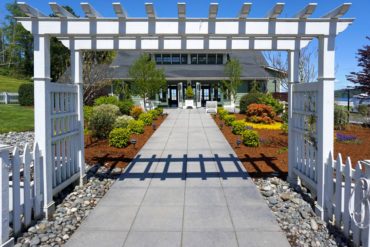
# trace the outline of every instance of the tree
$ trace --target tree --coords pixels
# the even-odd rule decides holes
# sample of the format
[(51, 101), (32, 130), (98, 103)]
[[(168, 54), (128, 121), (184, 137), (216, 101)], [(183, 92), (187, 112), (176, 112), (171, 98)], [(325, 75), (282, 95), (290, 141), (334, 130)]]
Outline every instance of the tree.
[(224, 85), (227, 89), (234, 103), (235, 103), (237, 94), (237, 90), (239, 87), (241, 83), (241, 78), (240, 80), (241, 72), (242, 68), (238, 59), (230, 59), (226, 64), (225, 69), (225, 73), (229, 78), (229, 80), (224, 80), (223, 83)]
[[(306, 48), (301, 49), (299, 61), (298, 65), (299, 75), (299, 82), (304, 83), (312, 82), (316, 80), (316, 71), (315, 64), (313, 60), (317, 57), (317, 50), (313, 50), (306, 47)], [(286, 89), (288, 89), (289, 80), (286, 73), (284, 73), (288, 71), (288, 57), (284, 58), (282, 52), (264, 52), (265, 57), (270, 66), (278, 70), (282, 71), (283, 73), (276, 73), (276, 75), (280, 81), (282, 86)]]
[(3, 40), (5, 64), (1, 64), (7, 66), (8, 72), (12, 71), (13, 75), (18, 77), (27, 76), (32, 76), (33, 72), (33, 37), (28, 31), (23, 28), (21, 24), (17, 23), (14, 17), (24, 17), (25, 15), (19, 8), (16, 2), (12, 3), (9, 3), (5, 6), (9, 13), (5, 18), (5, 24), (3, 28), (3, 33), (4, 37)]
[(146, 107), (146, 99), (153, 96), (158, 93), (160, 89), (166, 87), (166, 82), (164, 72), (162, 69), (157, 69), (154, 61), (151, 61), (149, 55), (143, 54), (135, 61), (129, 69), (129, 77), (133, 79), (132, 89), (133, 93), (139, 95), (143, 98), (144, 102), (144, 107)]
[[(365, 45), (362, 49), (358, 49), (357, 55), (356, 57), (358, 61), (358, 66), (362, 68), (362, 70), (357, 72), (351, 72), (347, 77), (348, 80), (356, 84), (360, 85), (355, 87), (359, 89), (367, 92), (370, 93), (370, 45)], [(368, 41), (369, 39), (370, 41), (370, 37), (366, 37)]]
[(91, 104), (94, 99), (105, 94), (105, 88), (110, 84), (111, 80), (111, 70), (109, 67), (116, 55), (116, 52), (112, 51), (83, 51), (83, 71), (84, 93), (84, 104)]

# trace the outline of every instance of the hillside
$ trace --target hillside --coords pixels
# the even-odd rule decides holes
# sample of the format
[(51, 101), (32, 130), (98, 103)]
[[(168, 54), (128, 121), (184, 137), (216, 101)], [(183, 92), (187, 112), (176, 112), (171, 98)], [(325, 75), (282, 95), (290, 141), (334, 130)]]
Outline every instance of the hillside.
[(18, 89), (20, 85), (28, 81), (26, 80), (21, 80), (6, 76), (0, 75), (0, 92), (5, 92), (3, 91), (10, 92), (18, 92)]

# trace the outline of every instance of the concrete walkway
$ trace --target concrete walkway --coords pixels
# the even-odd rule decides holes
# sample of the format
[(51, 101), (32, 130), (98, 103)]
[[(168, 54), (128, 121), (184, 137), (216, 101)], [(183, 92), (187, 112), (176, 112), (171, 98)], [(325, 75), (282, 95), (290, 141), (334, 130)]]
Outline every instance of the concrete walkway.
[(146, 246), (150, 247), (194, 246), (210, 247), (221, 246), (276, 246), (283, 247), (289, 245), (277, 222), (230, 146), (210, 116), (204, 113), (204, 110), (177, 110), (169, 110), (168, 117), (150, 139), (127, 169), (124, 175), (117, 181), (68, 242), (66, 246)]

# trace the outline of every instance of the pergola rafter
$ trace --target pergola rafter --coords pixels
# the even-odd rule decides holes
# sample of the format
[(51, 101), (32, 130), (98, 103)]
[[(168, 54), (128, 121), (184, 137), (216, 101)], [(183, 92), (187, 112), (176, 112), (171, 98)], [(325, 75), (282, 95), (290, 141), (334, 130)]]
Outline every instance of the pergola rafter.
[(348, 11), (350, 4), (346, 3), (331, 11), (321, 18), (309, 18), (316, 8), (316, 4), (311, 3), (292, 18), (278, 18), (284, 7), (284, 3), (277, 3), (265, 18), (248, 18), (252, 3), (244, 3), (237, 18), (217, 18), (218, 3), (210, 3), (208, 18), (186, 18), (186, 3), (178, 3), (178, 18), (157, 18), (153, 3), (145, 3), (145, 9), (148, 17), (138, 18), (129, 18), (120, 3), (112, 4), (117, 17), (103, 17), (89, 3), (80, 3), (86, 17), (82, 18), (77, 18), (56, 3), (49, 3), (56, 17), (49, 17), (39, 11), (24, 3), (17, 3), (29, 18), (16, 18), (31, 34), (40, 35), (54, 36), (61, 40), (65, 46), (70, 47), (70, 40), (74, 40), (76, 49), (112, 49), (129, 50), (136, 49), (152, 51), (159, 50), (214, 50), (243, 50), (247, 49), (268, 50), (298, 50), (306, 46), (313, 38), (335, 36), (346, 29), (353, 19), (341, 19), (340, 17)]

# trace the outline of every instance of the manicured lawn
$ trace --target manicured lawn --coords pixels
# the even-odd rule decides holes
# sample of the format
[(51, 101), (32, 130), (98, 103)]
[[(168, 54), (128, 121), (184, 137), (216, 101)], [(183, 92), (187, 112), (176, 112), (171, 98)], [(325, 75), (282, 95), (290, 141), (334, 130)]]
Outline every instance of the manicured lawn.
[(4, 133), (12, 131), (13, 132), (18, 132), (32, 130), (34, 129), (34, 112), (33, 108), (29, 107), (25, 107), (18, 105), (4, 105), (0, 104), (0, 133)]
[(10, 77), (0, 75), (0, 92), (18, 92), (18, 89), (20, 85), (27, 82), (26, 80), (21, 80)]

